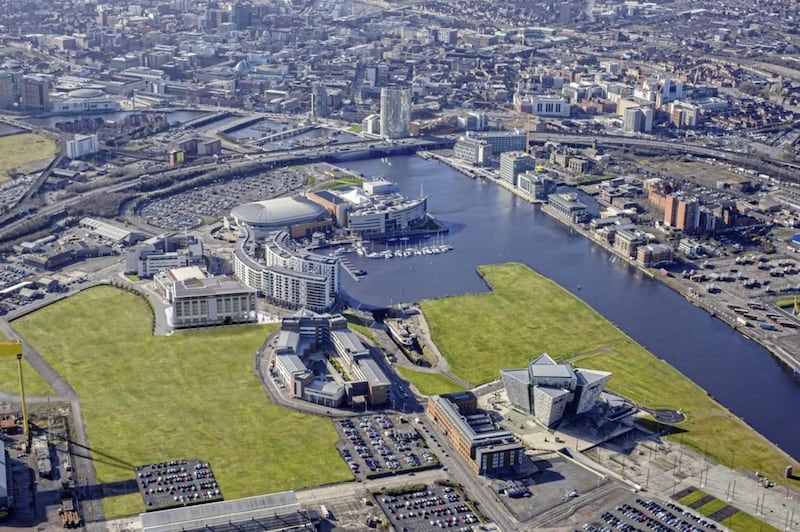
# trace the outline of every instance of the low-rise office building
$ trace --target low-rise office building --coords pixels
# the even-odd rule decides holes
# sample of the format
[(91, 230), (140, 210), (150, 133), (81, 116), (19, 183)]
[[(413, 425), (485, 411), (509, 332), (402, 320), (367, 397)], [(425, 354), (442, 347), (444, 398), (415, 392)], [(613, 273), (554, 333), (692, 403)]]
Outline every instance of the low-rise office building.
[(463, 136), (458, 139), (455, 144), (453, 150), (453, 154), (455, 158), (462, 160), (477, 166), (482, 166), (488, 163), (492, 153), (492, 148), (488, 141), (467, 136)]
[(476, 396), (469, 391), (443, 395), (436, 395), (429, 398), (427, 412), (430, 418), (441, 427), (442, 431), (456, 450), (475, 473), (488, 476), (493, 476), (510, 472), (522, 463), (524, 456), (524, 447), (513, 435), (510, 431), (498, 427), (487, 413), (479, 411)]
[(619, 229), (614, 236), (613, 248), (626, 258), (636, 258), (638, 248), (647, 244), (647, 237), (640, 231), (624, 229)]
[(134, 274), (141, 278), (149, 278), (162, 271), (173, 268), (180, 268), (190, 266), (204, 266), (203, 242), (192, 236), (163, 235), (144, 242), (126, 254), (126, 274)]
[(242, 284), (235, 278), (225, 276), (209, 277), (197, 266), (165, 270), (154, 276), (154, 285), (172, 305), (172, 325), (176, 328), (196, 327), (256, 322), (256, 291)]
[(563, 194), (550, 194), (548, 197), (548, 207), (556, 218), (569, 223), (584, 223), (590, 218), (586, 205), (579, 201), (576, 193), (565, 193)]
[(646, 267), (651, 267), (672, 262), (673, 258), (673, 250), (671, 246), (664, 244), (646, 244), (638, 248), (636, 252), (636, 259), (639, 264)]
[(501, 179), (514, 186), (518, 185), (517, 176), (523, 172), (534, 170), (536, 165), (536, 161), (534, 157), (522, 151), (511, 151), (500, 154), (499, 174)]
[[(293, 397), (335, 408), (356, 401), (363, 401), (372, 406), (385, 404), (389, 400), (391, 383), (367, 349), (347, 324), (347, 320), (341, 315), (319, 314), (308, 311), (301, 311), (294, 315), (283, 319), (281, 330), (275, 343), (275, 355), (273, 369)], [(333, 370), (326, 374), (311, 371), (308, 366), (322, 364)]]
[(556, 191), (556, 183), (552, 178), (545, 174), (541, 174), (528, 172), (524, 172), (517, 176), (517, 187), (528, 194), (533, 198), (537, 200), (546, 200), (548, 196)]

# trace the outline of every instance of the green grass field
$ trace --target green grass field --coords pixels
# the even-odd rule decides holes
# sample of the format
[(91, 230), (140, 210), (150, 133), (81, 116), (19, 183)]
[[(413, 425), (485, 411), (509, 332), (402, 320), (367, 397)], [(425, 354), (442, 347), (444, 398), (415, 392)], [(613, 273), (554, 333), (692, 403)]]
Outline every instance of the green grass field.
[(463, 387), (449, 378), (439, 373), (422, 372), (399, 366), (394, 367), (402, 377), (413, 383), (419, 392), (426, 396), (464, 391)]
[(692, 492), (679, 499), (680, 503), (686, 506), (689, 506), (703, 498), (709, 494), (701, 490), (696, 490)]
[(0, 137), (0, 182), (7, 180), (12, 171), (26, 172), (27, 165), (41, 161), (49, 161), (57, 154), (57, 145), (49, 139), (38, 134), (22, 134)]
[(728, 503), (727, 503), (715, 498), (712, 500), (696, 509), (697, 512), (703, 515), (708, 516), (712, 515), (722, 509), (728, 506)]
[[(777, 532), (778, 529), (743, 511), (739, 511), (726, 520), (722, 524), (736, 532), (746, 532), (758, 530), (764, 532)], [(716, 498), (715, 499), (693, 511), (708, 516), (728, 505), (728, 504)], [(697, 490), (679, 499), (679, 502), (685, 506), (689, 506), (693, 503), (707, 496), (707, 493), (701, 490)]]
[[(143, 298), (109, 287), (90, 289), (14, 322), (14, 327), (44, 355), (58, 373), (70, 383), (80, 396), (91, 448), (99, 452), (94, 458), (100, 483), (110, 483), (133, 478), (132, 466), (173, 459), (196, 457), (210, 462), (226, 499), (349, 480), (353, 477), (334, 449), (337, 435), (329, 420), (284, 409), (271, 403), (253, 371), (253, 356), (273, 326), (229, 327), (178, 333), (166, 338), (151, 335), (151, 311)], [(103, 501), (108, 516), (114, 517), (143, 511), (140, 497), (127, 495)]]
[(316, 187), (316, 190), (324, 190), (342, 187), (347, 186), (359, 186), (363, 183), (363, 179), (355, 176), (347, 176), (328, 182)]
[[(37, 371), (32, 368), (27, 361), (23, 358), (23, 377), (26, 397), (53, 395), (53, 391)], [(0, 391), (6, 393), (18, 395), (20, 390), (19, 385), (17, 361), (13, 358), (0, 359)]]
[(609, 385), (610, 389), (646, 406), (681, 409), (688, 418), (680, 427), (684, 444), (726, 464), (735, 455), (735, 466), (764, 472), (769, 476), (778, 478), (787, 464), (799, 465), (787, 455), (774, 447), (708, 396), (703, 390), (665, 362), (655, 357), (583, 302), (554, 283), (519, 263), (480, 267), (479, 272), (493, 289), (491, 293), (453, 297), (422, 301), (421, 306), (430, 327), (433, 340), (448, 361), (452, 372), (475, 385), (498, 379), (500, 369), (525, 367), (534, 357), (546, 351), (558, 361), (570, 360), (579, 367), (613, 372)]

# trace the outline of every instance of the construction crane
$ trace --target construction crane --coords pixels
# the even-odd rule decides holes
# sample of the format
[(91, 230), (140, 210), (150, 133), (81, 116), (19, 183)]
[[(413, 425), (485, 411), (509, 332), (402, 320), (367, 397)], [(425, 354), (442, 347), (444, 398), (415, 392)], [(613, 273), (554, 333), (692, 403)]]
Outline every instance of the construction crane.
[(20, 391), (21, 405), (23, 421), (23, 431), (26, 441), (26, 447), (30, 437), (28, 422), (24, 388), (22, 360), (23, 356), (23, 343), (19, 340), (9, 340), (5, 341), (0, 341), (0, 357), (12, 356), (16, 357), (18, 365), (18, 374)]

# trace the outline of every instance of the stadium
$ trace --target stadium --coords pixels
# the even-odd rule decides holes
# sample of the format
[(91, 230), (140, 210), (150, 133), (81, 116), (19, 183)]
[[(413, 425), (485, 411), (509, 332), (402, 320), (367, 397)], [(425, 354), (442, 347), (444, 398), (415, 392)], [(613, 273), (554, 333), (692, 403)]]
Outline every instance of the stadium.
[(246, 226), (252, 229), (258, 239), (264, 238), (270, 231), (285, 230), (294, 238), (302, 238), (310, 235), (316, 231), (325, 231), (331, 227), (332, 221), (328, 211), (320, 205), (301, 196), (293, 196), (253, 202), (238, 206), (231, 210), (231, 214), (238, 226)]

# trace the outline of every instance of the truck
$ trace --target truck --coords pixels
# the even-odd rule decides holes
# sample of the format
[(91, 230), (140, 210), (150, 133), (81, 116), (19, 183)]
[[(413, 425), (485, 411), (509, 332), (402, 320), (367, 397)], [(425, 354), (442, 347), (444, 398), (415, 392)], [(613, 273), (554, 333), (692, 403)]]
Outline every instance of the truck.
[(750, 327), (751, 325), (749, 321), (743, 317), (740, 316), (736, 318), (737, 325), (738, 325), (745, 327)]
[(320, 508), (322, 516), (326, 519), (330, 519), (331, 517), (331, 513), (329, 509), (324, 505), (321, 505)]

